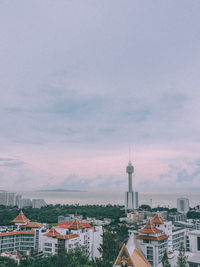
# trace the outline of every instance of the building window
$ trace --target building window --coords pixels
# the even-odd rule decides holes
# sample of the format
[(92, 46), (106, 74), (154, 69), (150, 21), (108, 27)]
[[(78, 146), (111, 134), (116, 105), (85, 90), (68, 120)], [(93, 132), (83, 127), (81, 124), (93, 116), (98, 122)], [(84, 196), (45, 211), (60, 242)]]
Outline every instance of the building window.
[(153, 247), (147, 247), (147, 259), (152, 266), (153, 264)]
[(200, 250), (200, 237), (197, 237), (197, 248), (199, 252)]

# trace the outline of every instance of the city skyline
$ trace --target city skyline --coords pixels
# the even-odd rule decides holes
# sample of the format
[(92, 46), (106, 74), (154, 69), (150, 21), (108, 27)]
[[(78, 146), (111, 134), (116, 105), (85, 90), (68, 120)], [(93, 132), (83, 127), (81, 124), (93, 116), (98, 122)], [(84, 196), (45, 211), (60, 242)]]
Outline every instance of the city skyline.
[(84, 1), (20, 0), (18, 1), (0, 1), (0, 30), (2, 38), (0, 44), (0, 117), (1, 121), (0, 142), (0, 189), (11, 190), (46, 188), (56, 188), (98, 190), (118, 190), (125, 191), (127, 187), (127, 177), (124, 169), (128, 162), (128, 149), (131, 144), (133, 165), (135, 169), (134, 184), (138, 191), (181, 191), (188, 190), (197, 191), (200, 187), (200, 142), (199, 138), (200, 124), (198, 117), (200, 93), (199, 67), (200, 57), (200, 20), (199, 15), (200, 1), (189, 2), (184, 0), (159, 2), (149, 1), (106, 1)]

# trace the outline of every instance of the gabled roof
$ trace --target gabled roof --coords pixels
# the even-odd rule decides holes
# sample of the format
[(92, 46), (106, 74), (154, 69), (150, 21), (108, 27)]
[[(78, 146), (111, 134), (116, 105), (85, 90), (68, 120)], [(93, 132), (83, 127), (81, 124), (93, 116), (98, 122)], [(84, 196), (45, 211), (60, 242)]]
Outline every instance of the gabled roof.
[(139, 232), (147, 234), (155, 234), (162, 233), (163, 231), (159, 229), (156, 228), (154, 224), (153, 224), (151, 220), (149, 220), (146, 226), (144, 226), (141, 230), (140, 228)]
[(85, 222), (81, 222), (77, 219), (76, 219), (72, 222), (60, 222), (56, 227), (64, 229), (80, 229), (85, 228), (90, 229), (88, 228), (93, 228), (89, 223)]
[(132, 266), (134, 267), (132, 260), (126, 247), (124, 243), (124, 245), (122, 247), (116, 260), (113, 267), (116, 267), (114, 266), (118, 265), (122, 266), (124, 260), (124, 263), (127, 263), (127, 266)]
[(72, 234), (68, 235), (57, 235), (56, 238), (59, 239), (71, 239), (76, 238), (79, 236), (76, 234)]
[(124, 244), (121, 249), (117, 258), (113, 266), (114, 267), (118, 266), (122, 266), (122, 264), (128, 264), (125, 266), (141, 267), (151, 267), (150, 265), (140, 250), (133, 235), (131, 235), (128, 241), (127, 245)]
[(44, 236), (57, 238), (58, 239), (72, 239), (78, 237), (78, 236), (77, 234), (63, 235), (57, 232), (53, 226), (48, 233), (44, 234)]
[(12, 222), (17, 223), (26, 223), (30, 221), (23, 213), (21, 210), (19, 214)]
[(44, 225), (43, 224), (36, 222), (27, 222), (27, 224), (25, 225), (21, 225), (20, 228), (28, 228), (26, 227), (31, 228), (40, 228)]
[(61, 234), (57, 232), (53, 226), (48, 233), (44, 234), (44, 236), (53, 237), (55, 237)]
[(161, 215), (157, 213), (151, 221), (152, 223), (157, 224), (161, 224), (166, 220), (164, 219), (163, 219)]
[(78, 219), (75, 219), (69, 227), (71, 229), (81, 229), (86, 227), (80, 223)]
[(5, 236), (20, 235), (24, 235), (22, 234), (26, 235), (28, 234), (29, 235), (33, 235), (36, 233), (33, 231), (16, 231), (12, 232), (0, 233), (0, 237)]

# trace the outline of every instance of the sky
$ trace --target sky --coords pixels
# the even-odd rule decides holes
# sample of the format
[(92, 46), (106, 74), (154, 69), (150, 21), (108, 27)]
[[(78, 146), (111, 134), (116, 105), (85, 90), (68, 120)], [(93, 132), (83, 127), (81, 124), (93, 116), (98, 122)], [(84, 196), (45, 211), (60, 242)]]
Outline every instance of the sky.
[(127, 190), (128, 179), (125, 169), (129, 159), (129, 147), (131, 147), (131, 160), (135, 169), (133, 184), (136, 190), (145, 192), (170, 191), (200, 191), (200, 15), (200, 0), (168, 0), (164, 1), (152, 0), (36, 0), (1, 0), (0, 5), (0, 189), (15, 190), (49, 189), (54, 188), (121, 191)]

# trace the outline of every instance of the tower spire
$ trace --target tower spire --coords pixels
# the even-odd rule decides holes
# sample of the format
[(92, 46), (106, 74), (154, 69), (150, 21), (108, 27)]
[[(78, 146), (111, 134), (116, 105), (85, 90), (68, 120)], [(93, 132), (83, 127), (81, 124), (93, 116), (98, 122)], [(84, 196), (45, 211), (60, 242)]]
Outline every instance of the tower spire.
[(129, 143), (129, 163), (131, 163), (131, 145)]

